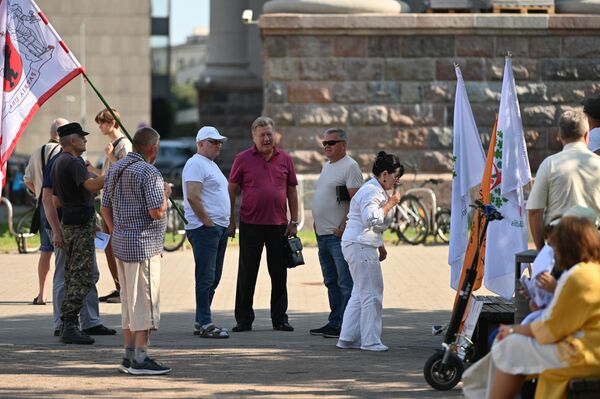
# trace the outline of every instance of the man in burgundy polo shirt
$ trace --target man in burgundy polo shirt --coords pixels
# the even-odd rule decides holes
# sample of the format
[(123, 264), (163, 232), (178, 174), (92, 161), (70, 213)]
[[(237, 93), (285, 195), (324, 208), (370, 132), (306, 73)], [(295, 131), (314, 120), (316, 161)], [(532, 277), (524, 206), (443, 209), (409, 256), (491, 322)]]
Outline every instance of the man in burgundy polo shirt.
[[(275, 147), (273, 134), (274, 122), (268, 117), (259, 117), (252, 123), (252, 137), (254, 145), (236, 156), (230, 174), (228, 187), (231, 204), (231, 215), (228, 235), (235, 236), (235, 201), (239, 187), (242, 195), (239, 220), (240, 248), (235, 310), (236, 326), (231, 330), (235, 332), (250, 331), (254, 320), (253, 298), (263, 247), (267, 249), (267, 264), (272, 286), (271, 297), (271, 317), (274, 330), (293, 331), (293, 327), (288, 323), (287, 308), (288, 304), (287, 291), (287, 268), (283, 261), (285, 240), (287, 236), (296, 234), (298, 213), (297, 180), (292, 160), (289, 154)], [(291, 220), (287, 219), (287, 205), (289, 205)]]

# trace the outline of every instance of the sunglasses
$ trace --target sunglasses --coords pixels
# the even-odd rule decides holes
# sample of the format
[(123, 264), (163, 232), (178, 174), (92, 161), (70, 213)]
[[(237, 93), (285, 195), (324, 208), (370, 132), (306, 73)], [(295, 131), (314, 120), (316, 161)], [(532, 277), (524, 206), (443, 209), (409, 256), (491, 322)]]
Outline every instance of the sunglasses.
[(326, 141), (322, 141), (323, 148), (324, 147), (329, 146), (333, 146), (337, 144), (337, 143), (344, 142), (344, 140), (330, 140)]
[(223, 142), (218, 140), (212, 139), (207, 139), (208, 142), (214, 145), (222, 145), (223, 143)]

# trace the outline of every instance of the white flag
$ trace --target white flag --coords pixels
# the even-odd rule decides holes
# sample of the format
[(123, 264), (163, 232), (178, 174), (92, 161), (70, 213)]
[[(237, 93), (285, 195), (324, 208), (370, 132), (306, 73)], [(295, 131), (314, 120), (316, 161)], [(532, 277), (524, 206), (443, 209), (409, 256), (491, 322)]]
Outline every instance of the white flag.
[(505, 218), (500, 221), (495, 221), (488, 226), (484, 283), (488, 289), (506, 298), (511, 298), (514, 290), (515, 254), (527, 249), (527, 234), (526, 213), (522, 187), (531, 181), (531, 175), (512, 67), (512, 60), (507, 56), (504, 72), (497, 131), (497, 138), (494, 153), (494, 171), (492, 175), (490, 201)]
[(0, 98), (1, 115), (0, 124), (0, 191), (4, 184), (6, 177), (6, 163), (29, 122), (43, 103), (57, 91), (83, 71), (82, 67), (50, 24), (44, 14), (32, 0), (0, 0), (0, 48), (4, 49), (0, 54), (0, 74), (3, 78), (2, 94)]
[(448, 262), (451, 268), (451, 288), (457, 289), (465, 256), (468, 240), (468, 207), (470, 203), (470, 190), (481, 183), (485, 162), (485, 155), (474, 119), (462, 76), (459, 67), (456, 67), (457, 84), (456, 88), (454, 114), (452, 203), (451, 208), (450, 240)]

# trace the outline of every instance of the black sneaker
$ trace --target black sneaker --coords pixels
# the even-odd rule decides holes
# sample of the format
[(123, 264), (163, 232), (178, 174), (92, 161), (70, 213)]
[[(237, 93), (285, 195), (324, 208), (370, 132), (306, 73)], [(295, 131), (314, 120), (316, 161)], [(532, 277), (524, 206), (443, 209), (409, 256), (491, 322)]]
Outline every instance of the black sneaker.
[(148, 357), (144, 361), (140, 363), (134, 360), (128, 370), (129, 374), (136, 375), (163, 375), (171, 372), (171, 368), (166, 367), (162, 365), (154, 360)]
[(106, 302), (109, 300), (107, 299), (116, 298), (120, 298), (120, 294), (118, 290), (115, 290), (113, 291), (107, 295), (98, 298), (99, 303), (100, 302)]
[(116, 334), (116, 330), (108, 328), (101, 324), (96, 326), (82, 330), (82, 332), (88, 335), (114, 335)]
[(328, 332), (323, 333), (323, 337), (328, 338), (339, 338), (341, 332), (341, 328), (339, 328), (331, 327)]
[(338, 337), (339, 335), (340, 329), (338, 328), (332, 327), (332, 326), (328, 324), (318, 329), (313, 329), (309, 331), (311, 335), (320, 336), (324, 336), (327, 334), (331, 335), (332, 334), (336, 334), (336, 332)]
[(129, 369), (131, 366), (131, 362), (129, 359), (125, 358), (123, 358), (118, 368), (119, 372), (126, 374), (129, 374)]

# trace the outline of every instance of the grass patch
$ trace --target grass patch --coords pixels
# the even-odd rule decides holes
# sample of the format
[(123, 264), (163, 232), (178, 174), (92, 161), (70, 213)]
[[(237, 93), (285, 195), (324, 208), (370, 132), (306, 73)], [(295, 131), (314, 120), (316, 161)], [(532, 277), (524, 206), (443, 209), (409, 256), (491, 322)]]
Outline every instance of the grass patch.
[[(9, 233), (7, 223), (0, 223), (0, 252), (4, 253), (11, 252), (17, 252), (18, 250), (17, 244), (15, 238)], [(297, 234), (301, 239), (304, 246), (309, 247), (317, 247), (316, 237), (313, 231), (302, 230)], [(398, 240), (396, 234), (387, 229), (383, 236), (386, 244), (395, 244)], [(40, 242), (39, 234), (38, 234), (28, 239), (28, 247), (32, 247), (39, 246)], [(228, 245), (239, 246), (239, 236), (236, 236), (234, 239), (229, 241)]]
[[(0, 252), (6, 253), (7, 252), (18, 252), (18, 247), (15, 238), (9, 233), (8, 226), (5, 222), (0, 225)], [(38, 234), (28, 239), (28, 247), (35, 247), (40, 245), (40, 239)]]

